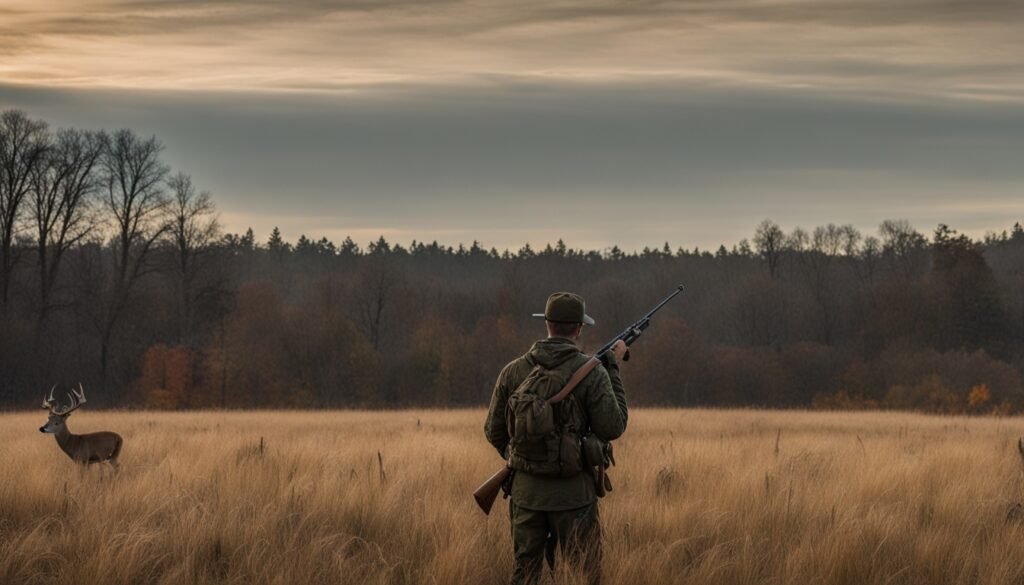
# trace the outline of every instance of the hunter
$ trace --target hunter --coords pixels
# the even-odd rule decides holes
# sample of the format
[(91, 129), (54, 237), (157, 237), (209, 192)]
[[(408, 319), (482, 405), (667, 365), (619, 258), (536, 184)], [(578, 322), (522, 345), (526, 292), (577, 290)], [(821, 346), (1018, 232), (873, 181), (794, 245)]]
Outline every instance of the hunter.
[[(604, 474), (598, 479), (582, 467), (595, 465), (594, 461), (582, 463), (581, 440), (600, 441), (601, 446), (621, 436), (626, 427), (628, 411), (618, 365), (628, 347), (620, 340), (564, 400), (549, 406), (551, 421), (535, 420), (545, 403), (535, 401), (553, 396), (567, 383), (574, 371), (589, 359), (578, 346), (584, 325), (594, 325), (594, 320), (586, 314), (584, 298), (572, 293), (562, 292), (549, 295), (543, 314), (532, 315), (546, 321), (547, 338), (534, 343), (529, 352), (502, 368), (495, 385), (485, 425), (486, 437), (513, 469), (510, 488), (510, 514), (514, 560), (513, 585), (537, 583), (545, 557), (553, 569), (556, 547), (561, 549), (563, 558), (583, 571), (592, 585), (600, 583), (601, 539), (597, 499), (604, 494)], [(548, 433), (538, 438), (537, 432)]]

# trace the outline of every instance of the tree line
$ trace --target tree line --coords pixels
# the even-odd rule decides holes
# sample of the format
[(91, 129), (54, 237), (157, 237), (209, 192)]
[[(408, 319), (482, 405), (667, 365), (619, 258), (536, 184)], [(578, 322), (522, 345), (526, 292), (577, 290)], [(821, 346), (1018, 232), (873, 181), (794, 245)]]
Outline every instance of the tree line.
[(787, 230), (767, 219), (745, 240), (713, 250), (673, 248), (668, 244), (635, 252), (573, 249), (561, 241), (537, 249), (499, 250), (478, 244), (394, 243), (382, 237), (367, 244), (306, 237), (288, 243), (276, 228), (267, 237), (223, 232), (211, 194), (196, 187), (188, 174), (165, 165), (161, 141), (126, 130), (54, 129), (18, 110), (0, 112), (0, 408), (29, 408), (53, 385), (85, 384), (91, 403), (114, 407), (191, 408), (372, 407), (481, 405), (487, 402), (497, 372), (543, 334), (543, 325), (529, 317), (555, 289), (583, 293), (598, 324), (585, 333), (586, 346), (595, 349), (680, 283), (688, 286), (682, 298), (665, 309), (634, 351), (624, 377), (632, 400), (647, 405), (921, 409), (935, 412), (1010, 413), (1024, 410), (1024, 229), (1020, 224), (975, 241), (944, 224), (925, 234), (904, 220), (886, 220), (870, 235), (844, 224)]

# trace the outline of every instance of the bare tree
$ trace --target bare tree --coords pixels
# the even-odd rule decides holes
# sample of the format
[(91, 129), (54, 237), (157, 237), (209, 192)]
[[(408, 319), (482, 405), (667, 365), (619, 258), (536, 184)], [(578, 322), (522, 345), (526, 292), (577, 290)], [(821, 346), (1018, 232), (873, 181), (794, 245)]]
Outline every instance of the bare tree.
[(208, 255), (218, 238), (220, 229), (215, 207), (209, 191), (197, 192), (189, 174), (179, 172), (168, 179), (168, 187), (172, 190), (170, 235), (174, 243), (174, 264), (178, 298), (179, 343), (189, 337), (192, 330), (193, 308), (197, 293), (195, 289), (197, 277)]
[(899, 270), (908, 278), (923, 267), (928, 245), (927, 239), (911, 225), (908, 220), (886, 220), (878, 227), (882, 242), (882, 254), (888, 261), (891, 267)]
[(803, 228), (798, 226), (784, 239), (783, 247), (783, 251), (786, 252), (798, 254), (806, 251), (810, 244), (810, 240), (811, 236)]
[(165, 180), (170, 169), (159, 160), (163, 146), (154, 136), (144, 140), (126, 128), (113, 133), (101, 161), (103, 176), (102, 197), (104, 206), (112, 217), (115, 231), (113, 240), (114, 256), (114, 268), (109, 299), (103, 320), (101, 336), (101, 369), (105, 381), (112, 336), (134, 286), (140, 278), (152, 270), (151, 253), (156, 242), (168, 232), (171, 226), (167, 216), (170, 202), (164, 190)]
[(375, 351), (380, 348), (384, 325), (385, 309), (393, 302), (395, 293), (401, 282), (401, 275), (391, 258), (382, 257), (377, 261), (365, 264), (362, 268), (355, 295), (358, 312), (358, 324), (371, 343)]
[(869, 285), (873, 283), (874, 276), (881, 253), (881, 244), (877, 237), (871, 236), (864, 237), (859, 231), (851, 225), (840, 226), (842, 237), (842, 250), (849, 264), (862, 284)]
[(22, 110), (8, 110), (0, 114), (0, 310), (6, 313), (9, 298), (11, 279), (16, 259), (14, 245), (16, 236), (21, 226), (23, 212), (22, 205), (31, 188), (31, 178), (42, 161), (47, 150), (50, 137), (45, 122), (30, 119)]
[(859, 247), (864, 235), (851, 224), (847, 224), (839, 227), (839, 235), (841, 242), (842, 253), (851, 261), (855, 260), (858, 255)]
[(870, 284), (873, 282), (878, 263), (881, 257), (882, 249), (882, 245), (879, 239), (873, 236), (867, 236), (864, 240), (860, 248), (859, 256), (860, 262), (863, 267), (863, 272), (865, 281)]
[(828, 224), (827, 226), (823, 226), (816, 227), (812, 234), (811, 241), (811, 249), (831, 258), (837, 258), (843, 249), (844, 241), (848, 238), (847, 234), (849, 230), (853, 230), (852, 226), (843, 226), (839, 227), (834, 224)]
[[(837, 295), (833, 285), (834, 278), (832, 268), (840, 253), (844, 248), (844, 242), (849, 243), (851, 226), (838, 227), (832, 223), (825, 226), (816, 227), (809, 238), (803, 238), (797, 243), (792, 244), (792, 248), (803, 250), (799, 257), (801, 267), (812, 295), (820, 310), (822, 342), (831, 345), (837, 323), (839, 309)], [(794, 236), (803, 230), (794, 230)]]
[(93, 232), (98, 222), (94, 200), (100, 185), (99, 164), (108, 140), (107, 134), (69, 129), (63, 129), (58, 132), (52, 147), (34, 173), (32, 186), (31, 215), (36, 233), (40, 293), (39, 320), (44, 320), (52, 305), (52, 296), (64, 254)]
[(754, 244), (759, 254), (764, 258), (768, 265), (770, 277), (774, 279), (777, 275), (780, 260), (785, 246), (786, 236), (782, 229), (778, 225), (771, 221), (766, 219), (757, 227), (754, 237)]

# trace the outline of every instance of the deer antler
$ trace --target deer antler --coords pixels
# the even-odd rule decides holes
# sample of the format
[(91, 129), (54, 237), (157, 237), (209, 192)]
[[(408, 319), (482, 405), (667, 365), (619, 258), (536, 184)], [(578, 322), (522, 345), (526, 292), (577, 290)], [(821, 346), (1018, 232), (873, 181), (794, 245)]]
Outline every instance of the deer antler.
[(52, 411), (55, 405), (56, 405), (53, 396), (56, 386), (55, 384), (51, 389), (50, 393), (48, 398), (44, 393), (44, 399), (42, 403), (42, 408), (48, 410)]
[(84, 390), (80, 382), (79, 384), (79, 390), (72, 389), (68, 396), (70, 399), (70, 403), (68, 407), (59, 411), (54, 411), (54, 413), (63, 416), (68, 414), (77, 409), (86, 402)]

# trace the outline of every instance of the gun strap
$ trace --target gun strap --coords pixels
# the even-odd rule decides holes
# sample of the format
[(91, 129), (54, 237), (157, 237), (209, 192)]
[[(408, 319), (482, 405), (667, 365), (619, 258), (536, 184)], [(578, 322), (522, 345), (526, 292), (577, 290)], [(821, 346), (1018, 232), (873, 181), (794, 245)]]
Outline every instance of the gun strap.
[(575, 371), (570, 379), (567, 383), (558, 393), (547, 400), (547, 404), (554, 404), (564, 400), (587, 375), (601, 362), (597, 357), (591, 357), (588, 361)]

